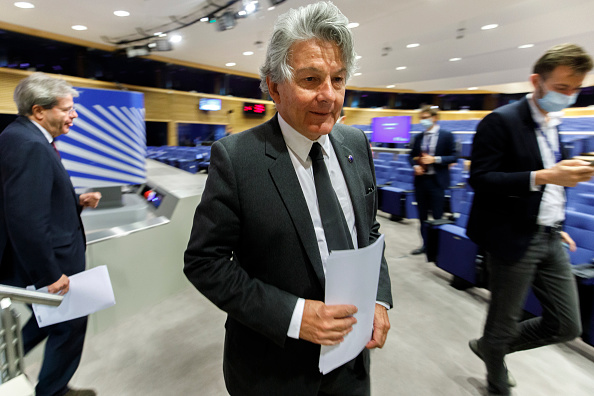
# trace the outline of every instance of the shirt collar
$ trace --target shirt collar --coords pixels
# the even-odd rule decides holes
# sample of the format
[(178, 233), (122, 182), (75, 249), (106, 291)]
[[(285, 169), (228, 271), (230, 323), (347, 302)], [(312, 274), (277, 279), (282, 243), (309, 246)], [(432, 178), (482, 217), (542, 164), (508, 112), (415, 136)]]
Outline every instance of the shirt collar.
[(436, 123), (435, 123), (432, 128), (427, 131), (423, 132), (426, 134), (433, 134), (438, 132), (440, 128), (440, 126)]
[(38, 123), (36, 121), (29, 119), (34, 125), (38, 127), (38, 128), (42, 133), (49, 143), (52, 143), (54, 139), (47, 130)]
[(292, 127), (283, 119), (279, 113), (277, 113), (279, 123), (283, 137), (288, 148), (292, 150), (295, 155), (300, 159), (302, 163), (306, 162), (313, 143), (317, 142), (321, 145), (324, 152), (328, 155), (330, 147), (330, 141), (327, 135), (322, 135), (315, 141), (310, 140)]

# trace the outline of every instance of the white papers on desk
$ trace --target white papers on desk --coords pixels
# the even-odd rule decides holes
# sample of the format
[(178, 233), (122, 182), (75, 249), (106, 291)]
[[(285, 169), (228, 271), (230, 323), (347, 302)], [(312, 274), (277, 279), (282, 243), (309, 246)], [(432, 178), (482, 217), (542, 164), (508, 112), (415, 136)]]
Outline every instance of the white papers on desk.
[[(32, 304), (33, 311), (39, 327), (43, 327), (88, 315), (111, 306), (115, 305), (115, 299), (107, 267), (104, 265), (70, 276), (69, 291), (65, 294), (62, 302), (59, 306), (55, 307), (39, 304)], [(47, 286), (38, 290), (41, 292), (48, 292)], [(33, 285), (26, 288), (34, 290)]]
[(357, 306), (358, 312), (353, 316), (358, 320), (351, 332), (344, 337), (344, 341), (337, 345), (321, 347), (319, 363), (320, 373), (326, 374), (358, 356), (372, 338), (373, 324), (381, 261), (384, 247), (384, 235), (381, 235), (374, 244), (358, 250), (332, 251), (326, 263), (326, 278), (325, 301), (326, 305), (351, 304)]

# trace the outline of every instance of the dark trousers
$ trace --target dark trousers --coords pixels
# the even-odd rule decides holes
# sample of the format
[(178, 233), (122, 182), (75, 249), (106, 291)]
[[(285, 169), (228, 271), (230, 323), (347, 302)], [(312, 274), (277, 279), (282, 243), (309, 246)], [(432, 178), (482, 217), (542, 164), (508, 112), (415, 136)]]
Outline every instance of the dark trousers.
[(63, 396), (68, 390), (68, 383), (74, 374), (80, 362), (85, 337), (87, 322), (87, 317), (80, 318), (42, 328), (38, 327), (35, 317), (33, 315), (24, 327), (22, 332), (23, 336), (24, 349), (25, 355), (47, 337), (42, 366), (39, 375), (39, 379), (36, 389), (36, 396)]
[(444, 211), (445, 197), (445, 191), (438, 183), (435, 175), (423, 175), (415, 177), (415, 195), (417, 203), (417, 207), (420, 224), (420, 230), (423, 241), (423, 245), (426, 246), (426, 242), (427, 236), (423, 224), (428, 218), (429, 211), (431, 211), (433, 219), (441, 219)]
[[(504, 358), (506, 354), (570, 340), (578, 336), (581, 332), (578, 298), (575, 281), (566, 252), (562, 246), (559, 233), (538, 232), (534, 236), (524, 256), (518, 262), (509, 262), (487, 255), (487, 262), (490, 278), (491, 300), (483, 336), (478, 342), (487, 368), (487, 377), (489, 384), (502, 394), (508, 394), (507, 375), (504, 365)], [(520, 321), (525, 300), (531, 286), (543, 309), (543, 316)]]
[(369, 372), (370, 362), (369, 350), (364, 349), (358, 357), (342, 366), (323, 376), (321, 385), (317, 396), (370, 396), (370, 376)]

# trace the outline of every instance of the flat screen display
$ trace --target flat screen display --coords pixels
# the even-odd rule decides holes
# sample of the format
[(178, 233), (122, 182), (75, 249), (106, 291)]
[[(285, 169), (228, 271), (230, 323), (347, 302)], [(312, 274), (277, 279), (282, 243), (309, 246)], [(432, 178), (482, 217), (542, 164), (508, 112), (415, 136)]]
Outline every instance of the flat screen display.
[(389, 117), (377, 117), (372, 119), (372, 130), (371, 141), (373, 142), (386, 143), (409, 143), (410, 141), (411, 116), (393, 116)]
[(222, 103), (221, 99), (209, 98), (200, 98), (199, 103), (199, 108), (200, 110), (209, 111), (216, 111), (221, 110), (221, 103)]

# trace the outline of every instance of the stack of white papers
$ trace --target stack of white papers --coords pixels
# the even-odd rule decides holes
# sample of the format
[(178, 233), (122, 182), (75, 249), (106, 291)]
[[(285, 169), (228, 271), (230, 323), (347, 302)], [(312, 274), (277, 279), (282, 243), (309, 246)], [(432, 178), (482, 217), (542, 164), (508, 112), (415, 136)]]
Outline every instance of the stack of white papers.
[(358, 356), (372, 338), (373, 324), (380, 269), (384, 245), (384, 235), (381, 235), (375, 243), (367, 247), (355, 250), (335, 251), (331, 252), (326, 264), (326, 277), (325, 304), (330, 305), (351, 304), (357, 307), (358, 311), (354, 316), (357, 320), (352, 331), (345, 336), (343, 342), (337, 345), (321, 347), (319, 366), (321, 374), (325, 374), (346, 363)]
[[(32, 304), (33, 311), (39, 327), (43, 327), (77, 318), (83, 317), (98, 311), (115, 305), (115, 298), (108, 272), (107, 267), (104, 265), (70, 276), (69, 292), (65, 294), (62, 302), (59, 306), (55, 307), (39, 304)], [(36, 291), (44, 292), (48, 292), (48, 288), (44, 287)], [(35, 290), (34, 286), (30, 286), (26, 288), (30, 290)]]

